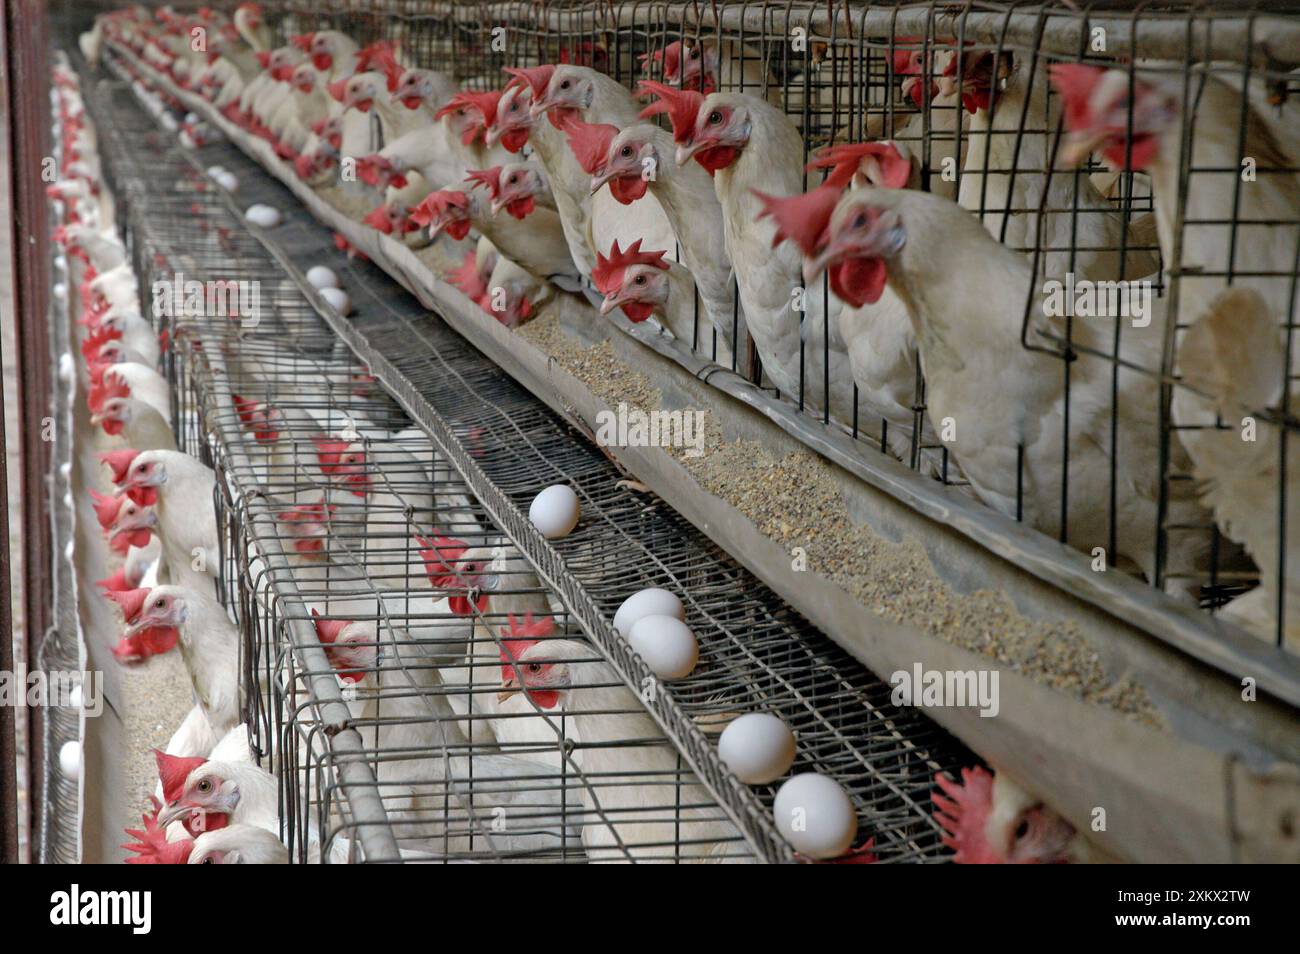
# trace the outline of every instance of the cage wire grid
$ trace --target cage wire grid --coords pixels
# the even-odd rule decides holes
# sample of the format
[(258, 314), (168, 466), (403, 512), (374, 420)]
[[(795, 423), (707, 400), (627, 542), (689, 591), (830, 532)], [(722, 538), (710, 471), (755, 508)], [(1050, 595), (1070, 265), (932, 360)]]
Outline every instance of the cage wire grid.
[[(326, 237), (289, 194), (228, 145), (206, 147), (197, 158), (200, 166), (221, 163), (241, 177), (241, 201), (265, 200), (288, 212), (275, 237), (280, 256), (262, 251), (185, 158), (167, 147), (120, 86), (100, 106), (112, 114), (110, 164), (125, 195), (135, 255), (148, 277), (178, 267), (197, 276), (253, 275), (274, 291), (268, 325), (244, 330), (233, 364), (258, 364), (264, 393), (279, 409), (311, 409), (293, 384), (305, 374), (339, 378), (324, 404), (356, 422), (373, 413), (392, 428), (365, 446), (413, 452), (421, 469), (384, 462), (373, 475), (400, 501), (431, 489), (422, 468), (433, 470), (433, 494), (465, 492), (459, 475), (477, 470), (515, 524), (494, 528), (477, 502), (464, 507), (485, 536), (522, 541), (536, 536), (519, 512), (538, 490), (560, 478), (576, 486), (589, 521), (549, 551), (512, 595), (544, 599), (561, 633), (599, 621), (598, 642), (634, 688), (647, 671), (609, 631), (607, 619), (625, 596), (647, 585), (665, 585), (685, 595), (704, 663), (691, 679), (659, 689), (651, 708), (678, 745), (673, 768), (647, 783), (674, 788), (674, 812), (721, 820), (721, 810), (690, 781), (690, 761), (766, 859), (790, 857), (767, 817), (773, 789), (751, 792), (725, 776), (707, 739), (733, 715), (759, 708), (782, 715), (801, 739), (800, 767), (815, 766), (845, 783), (882, 860), (934, 860), (944, 854), (927, 803), (934, 772), (951, 769), (969, 757), (932, 722), (889, 704), (890, 689), (800, 619), (676, 514), (616, 486), (621, 475), (603, 456), (368, 264), (337, 266), (359, 309), (350, 321), (320, 318), (285, 282), (286, 262), (338, 261)], [(472, 740), (478, 715), (458, 719), (445, 708), (457, 693), (424, 677), (451, 669), (444, 660), (413, 666), (411, 660), (438, 638), (401, 639), (399, 631), (450, 623), (444, 616), (401, 612), (416, 592), (412, 508), (400, 502), (381, 514), (387, 532), (359, 537), (369, 571), (405, 577), (391, 590), (354, 574), (345, 616), (331, 610), (349, 563), (339, 558), (320, 580), (268, 557), (259, 547), (285, 552), (296, 542), (291, 531), (267, 526), (276, 507), (320, 504), (319, 487), (269, 487), (290, 470), (267, 465), (267, 453), (231, 404), (213, 398), (244, 388), (244, 371), (216, 359), (231, 328), (203, 325), (200, 340), (182, 322), (171, 366), (179, 395), (198, 412), (185, 427), (185, 446), (212, 460), (223, 477), (217, 503), (224, 527), (223, 592), (241, 620), (248, 713), (255, 747), (276, 769), (298, 859), (311, 858), (314, 843), (355, 852), (353, 834), (365, 839), (366, 823), (347, 816), (358, 787), (337, 782), (330, 724), (311, 695), (336, 668), (318, 653), (312, 663), (286, 633), (316, 599), (326, 617), (376, 622), (375, 661), (344, 673), (379, 683), (379, 715), (350, 715), (394, 837), (412, 858), (583, 858), (572, 828), (602, 823), (574, 804), (602, 791), (616, 795), (623, 773), (593, 778), (576, 766), (584, 747), (561, 726), (550, 746), (560, 766), (531, 777), (530, 794), (551, 799), (524, 812), (534, 824), (527, 847), (493, 845), (491, 790), (471, 773), (492, 768), (494, 755)], [(384, 744), (399, 726), (435, 726), (444, 738), (468, 721), (463, 742), (442, 747), (447, 764), (465, 765), (464, 778), (420, 777), (429, 748)], [(468, 671), (488, 694), (500, 682), (499, 613), (475, 611)], [(437, 435), (432, 447), (395, 405), (366, 385), (373, 373)], [(629, 850), (689, 857), (692, 839), (679, 835)], [(266, 596), (277, 573), (292, 577), (298, 600)], [(149, 188), (162, 163), (179, 181), (176, 195)], [(540, 581), (560, 580), (564, 606), (585, 611), (579, 620), (558, 605)], [(621, 745), (663, 750), (664, 736), (657, 730)], [(248, 505), (250, 486), (275, 499), (274, 508)], [(368, 368), (337, 347), (341, 338), (371, 360)], [(344, 537), (350, 521), (346, 509), (329, 523)], [(427, 707), (415, 718), (400, 712), (411, 698)], [(444, 812), (411, 809), (434, 800), (447, 807)], [(556, 824), (554, 798), (572, 809)], [(543, 747), (531, 743), (511, 751), (534, 755)], [(385, 685), (389, 676), (404, 679), (406, 688)], [(434, 505), (433, 524), (450, 513)], [(746, 850), (734, 836), (727, 852)]]
[[(686, 57), (702, 51), (716, 89), (757, 94), (780, 108), (803, 134), (803, 159), (825, 145), (888, 137), (917, 156), (921, 189), (960, 200), (1006, 246), (1026, 253), (1033, 266), (1021, 322), (1021, 345), (1058, 359), (1065, 388), (1064, 415), (1070, 421), (1082, 369), (1100, 364), (1110, 382), (1107, 484), (1094, 506), (1105, 513), (1104, 551), (1108, 567), (1136, 557), (1153, 588), (1188, 592), (1213, 614), (1259, 583), (1259, 571), (1207, 512), (1191, 517), (1179, 503), (1199, 481), (1179, 447), (1204, 432), (1232, 430), (1217, 412), (1175, 419), (1175, 396), (1197, 391), (1178, 374), (1178, 346), (1198, 312), (1197, 290), (1237, 282), (1287, 302), (1279, 319), (1290, 367), (1300, 255), (1300, 208), (1272, 208), (1267, 220), (1242, 210), (1237, 181), (1231, 211), (1212, 219), (1178, 216), (1178, 248), (1193, 229), (1222, 228), (1230, 233), (1227, 263), (1162, 262), (1150, 176), (1142, 172), (1111, 172), (1095, 160), (1077, 173), (1056, 164), (1064, 130), (1059, 98), (1045, 81), (1051, 64), (1080, 61), (1163, 78), (1193, 91), (1210, 79), (1266, 95), (1270, 102), (1293, 103), (1297, 79), (1270, 51), (1269, 26), (1293, 24), (1300, 11), (1296, 4), (1243, 5), (1226, 10), (1188, 1), (1123, 9), (1062, 3), (887, 4), (788, 2), (730, 3), (421, 3), (402, 0), (348, 0), (317, 5), (268, 3), (278, 42), (306, 30), (340, 28), (362, 43), (395, 39), (409, 63), (443, 70), (468, 89), (499, 88), (503, 68), (559, 61), (593, 65), (631, 88), (641, 78), (666, 79), (658, 54), (679, 41)], [(864, 454), (893, 452), (913, 469), (971, 493), (971, 484), (934, 431), (918, 354), (907, 422), (889, 417), (854, 388), (850, 420), (830, 417), (831, 367), (801, 354), (796, 393), (781, 395), (764, 372), (756, 347), (735, 349), (731, 367), (795, 404), (810, 419), (858, 440)], [(1142, 276), (1170, 311), (1159, 355), (1135, 364), (1124, 349), (1131, 336), (1117, 327), (1108, 343), (1085, 339), (1074, 319), (1058, 329), (1035, 320), (1042, 280), (1104, 257), (1155, 269)], [(1286, 485), (1293, 419), (1288, 370), (1276, 406), (1243, 408), (1277, 447), (1277, 520), (1275, 605), (1267, 636), (1287, 650), (1286, 549), (1297, 519), (1288, 513)], [(1079, 546), (1079, 487), (1076, 462), (1063, 444), (1061, 474), (1048, 502), (1027, 507), (1024, 448), (1018, 457), (1014, 499), (994, 508), (1068, 544)], [(1158, 422), (1154, 527), (1135, 544), (1122, 514), (1126, 483), (1116, 463), (1143, 454), (1148, 438), (1123, 430), (1126, 414), (1151, 410)], [(998, 106), (990, 128), (947, 94), (910, 98), (903, 83), (905, 71), (928, 84), (955, 75), (986, 84)], [(1178, 162), (1178, 207), (1217, 176), (1236, 173), (1193, 155), (1188, 143), (1209, 118), (1195, 105), (1184, 109), (1187, 132)], [(1279, 247), (1297, 250), (1289, 267), (1262, 270), (1235, 259), (1240, 234), (1272, 227)], [(716, 335), (696, 300), (690, 345), (700, 357), (717, 361)], [(1133, 406), (1126, 387), (1135, 375), (1158, 382), (1151, 408)], [(1260, 177), (1296, 176), (1295, 159), (1259, 163)], [(1113, 52), (1096, 50), (1097, 27), (1109, 32)], [(804, 173), (804, 188), (818, 184), (817, 173)], [(1136, 39), (1142, 61), (1127, 56)], [(823, 315), (823, 335), (831, 336), (830, 317)], [(1245, 160), (1243, 131), (1236, 158)]]

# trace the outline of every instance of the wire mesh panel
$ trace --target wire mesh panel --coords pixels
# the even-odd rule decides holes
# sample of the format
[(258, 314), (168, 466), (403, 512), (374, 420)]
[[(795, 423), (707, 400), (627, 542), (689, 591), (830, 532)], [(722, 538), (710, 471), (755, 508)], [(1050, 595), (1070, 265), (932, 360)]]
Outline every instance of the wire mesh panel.
[[(677, 515), (625, 489), (613, 464), (369, 264), (343, 259), (303, 208), (228, 144), (206, 145), (192, 162), (164, 140), (120, 86), (100, 98), (111, 117), (110, 174), (125, 206), (137, 268), (151, 288), (169, 287), (179, 272), (202, 284), (204, 308), (160, 317), (174, 345), (168, 364), (180, 408), (192, 410), (181, 436), (182, 448), (211, 461), (217, 472), (223, 596), (241, 624), (244, 703), (253, 750), (278, 777), (281, 815), (295, 860), (375, 860), (391, 846), (406, 861), (739, 861), (790, 857), (771, 830), (769, 786), (738, 800), (733, 779), (719, 801), (720, 768), (711, 744), (685, 757), (682, 738), (710, 739), (737, 714), (758, 709), (779, 713), (800, 737), (800, 765), (828, 773), (848, 789), (881, 860), (933, 860), (944, 851), (927, 805), (933, 774), (954, 767), (965, 753), (931, 722), (888, 701), (891, 690), (815, 631)], [(586, 638), (570, 607), (589, 601), (608, 617), (629, 594), (656, 583), (689, 594), (687, 618), (707, 663), (673, 686), (633, 681), (629, 653)], [(573, 485), (583, 502), (584, 526), (556, 546), (582, 590), (559, 596), (515, 546), (466, 484), (467, 460), (518, 510), (557, 479)], [(199, 170), (216, 162), (239, 175), (241, 203), (266, 201), (285, 215), (275, 234), (282, 261), (243, 226)], [(357, 313), (348, 321), (318, 316), (285, 266), (303, 269), (328, 257), (353, 297)], [(173, 191), (148, 186), (164, 169)], [(433, 425), (448, 429), (454, 440), (430, 440)], [(428, 407), (417, 428), (405, 409)]]
[[(1300, 238), (1294, 73), (1300, 8), (1288, 3), (1218, 11), (1188, 2), (1125, 10), (1069, 4), (657, 3), (366, 3), (266, 4), (279, 43), (306, 32), (335, 28), (360, 43), (393, 39), (403, 64), (433, 69), (470, 90), (501, 89), (505, 70), (564, 63), (594, 68), (633, 90), (644, 80), (662, 83), (660, 99), (706, 92), (720, 117), (757, 116), (710, 158), (716, 182), (734, 174), (735, 155), (756, 154), (786, 192), (808, 189), (810, 199), (779, 228), (806, 248), (788, 277), (791, 306), (760, 334), (756, 287), (777, 272), (764, 242), (733, 264), (735, 309), (721, 317), (696, 288), (690, 327), (677, 341), (777, 392), (824, 425), (969, 493), (1001, 513), (1084, 552), (1100, 570), (1132, 572), (1181, 601), (1193, 600), (1281, 646), (1287, 641), (1289, 513), (1290, 345)], [(854, 168), (853, 185), (906, 185), (884, 205), (914, 223), (885, 287), (809, 216), (830, 216), (825, 189), (842, 189), (835, 149), (866, 141), (890, 143), (906, 167), (904, 184), (867, 159)], [(732, 259), (744, 235), (766, 229), (754, 216), (777, 207), (750, 198), (725, 207)], [(695, 155), (691, 130), (673, 133)]]

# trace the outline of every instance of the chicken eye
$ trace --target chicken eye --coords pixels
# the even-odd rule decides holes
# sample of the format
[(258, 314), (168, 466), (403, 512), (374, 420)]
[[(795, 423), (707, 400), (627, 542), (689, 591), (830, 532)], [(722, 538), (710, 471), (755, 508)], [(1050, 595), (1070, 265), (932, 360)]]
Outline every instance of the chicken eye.
[(690, 50), (689, 57), (693, 59), (698, 58), (700, 54), (698, 48), (692, 47)]
[(155, 607), (160, 609), (165, 607), (165, 601), (163, 598), (159, 598), (155, 603)]
[(212, 782), (208, 779), (202, 779), (197, 783), (196, 788), (200, 793), (207, 794), (212, 790)]
[(571, 84), (569, 80), (563, 80), (560, 85), (560, 89), (565, 90), (569, 89)]
[(541, 672), (543, 668), (541, 664), (535, 663), (530, 663), (526, 668), (529, 673), (537, 674)]
[(515, 184), (517, 181), (517, 177), (514, 173), (507, 178), (507, 184)]
[(860, 229), (865, 228), (868, 224), (868, 218), (865, 213), (860, 213), (854, 220), (852, 226), (855, 229)]
[(1018, 841), (1024, 838), (1029, 833), (1029, 823), (1028, 819), (1022, 819), (1015, 830), (1014, 837)]
[(630, 158), (632, 155), (632, 150), (629, 146), (625, 145), (621, 150), (620, 155), (625, 158)]
[(635, 279), (635, 284), (640, 285), (644, 285), (646, 282), (646, 275), (638, 275)]
[(207, 856), (209, 857), (204, 858), (201, 864), (216, 864), (215, 860), (211, 856)]
[(720, 125), (723, 120), (722, 112), (716, 110), (711, 112), (708, 118), (708, 122), (712, 125)]

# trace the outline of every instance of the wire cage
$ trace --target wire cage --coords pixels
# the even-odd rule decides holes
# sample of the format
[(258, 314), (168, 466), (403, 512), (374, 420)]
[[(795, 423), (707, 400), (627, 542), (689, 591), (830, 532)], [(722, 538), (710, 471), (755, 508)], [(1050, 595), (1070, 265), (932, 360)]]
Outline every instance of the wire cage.
[[(827, 772), (848, 789), (880, 861), (934, 861), (945, 857), (940, 828), (927, 808), (933, 777), (971, 758), (930, 720), (890, 702), (891, 690), (790, 610), (677, 515), (627, 492), (611, 462), (373, 267), (358, 260), (342, 269), (346, 286), (365, 301), (349, 321), (320, 314), (299, 278), (232, 214), (236, 211), (201, 172), (214, 161), (239, 172), (241, 203), (262, 199), (286, 211), (276, 237), (292, 248), (292, 263), (319, 261), (330, 243), (306, 212), (227, 143), (207, 146), (193, 159), (167, 142), (122, 84), (102, 84), (94, 94), (105, 121), (105, 161), (143, 288), (169, 288), (179, 273), (204, 285), (201, 313), (164, 309), (154, 316), (173, 344), (167, 357), (181, 448), (214, 466), (221, 545), (220, 593), (240, 625), (243, 703), (253, 755), (275, 778), (283, 833), (294, 861), (384, 861), (737, 862), (791, 858), (771, 823), (772, 786), (742, 787), (720, 767), (711, 740), (736, 714), (761, 709), (778, 713), (799, 734), (801, 767)], [(632, 592), (655, 584), (690, 593), (688, 620), (709, 663), (671, 687), (653, 680), (605, 630), (590, 638), (590, 608), (609, 617)], [(465, 478), (469, 460), (517, 508), (560, 478), (579, 490), (587, 521), (563, 543), (564, 566), (580, 581), (577, 589), (553, 586), (554, 567), (535, 568), (513, 544), (523, 530), (497, 522)], [(513, 691), (533, 673), (558, 671), (586, 704), (556, 707), (552, 689)], [(409, 415), (416, 398), (427, 400), (456, 443), (454, 452), (431, 438), (430, 420)], [(395, 395), (382, 362), (396, 364), (403, 392)], [(359, 359), (353, 332), (372, 350)]]
[[(930, 369), (941, 390), (938, 420), (924, 374), (927, 347), (912, 348), (910, 376), (896, 407), (885, 408), (844, 368), (801, 344), (797, 381), (780, 394), (753, 338), (726, 357), (697, 297), (690, 346), (790, 400), (813, 419), (894, 457), (1087, 554), (1097, 567), (1130, 571), (1181, 600), (1189, 599), (1282, 646), (1289, 628), (1287, 471), (1291, 426), (1289, 374), (1300, 227), (1295, 130), (1296, 5), (1286, 3), (1216, 10), (1200, 3), (1167, 3), (1127, 9), (1066, 3), (792, 3), (424, 3), (370, 2), (278, 7), (280, 36), (334, 26), (363, 42), (395, 39), (405, 62), (441, 70), (469, 89), (500, 88), (505, 68), (564, 62), (593, 66), (631, 88), (644, 78), (702, 90), (745, 93), (777, 107), (801, 135), (803, 163), (830, 145), (881, 139), (893, 141), (913, 164), (913, 188), (954, 201), (982, 222), (990, 237), (1028, 262), (998, 297), (963, 301), (966, 321), (1003, 332), (1005, 354), (1023, 351), (1007, 373), (1008, 408), (979, 408), (980, 425), (1010, 449), (991, 473), (953, 434), (974, 411), (954, 402), (945, 371)], [(1087, 115), (1086, 90), (1068, 100), (1058, 67), (1074, 63), (1104, 71), (1111, 123), (1090, 153), (1076, 153), (1085, 131), (1070, 129), (1072, 111)], [(1272, 320), (1258, 323), (1253, 356), (1229, 375), (1223, 358), (1196, 344), (1216, 330), (1213, 315), (1252, 306)], [(1046, 443), (1018, 409), (1016, 387), (1046, 388), (1055, 388), (1049, 403), (1029, 398), (1030, 411), (1051, 418), (1059, 435)], [(1129, 300), (1106, 298), (1107, 314), (1083, 315), (1075, 296), (1095, 294), (1146, 302), (1144, 318), (1128, 314)], [(1268, 519), (1233, 511), (1241, 498), (1268, 499)], [(1198, 364), (1183, 370), (1183, 342), (1202, 317), (1207, 322), (1192, 336)], [(817, 316), (824, 341), (841, 333), (827, 307)], [(835, 392), (852, 384), (851, 409), (834, 417)], [(1263, 373), (1279, 379), (1276, 389), (1247, 388)], [(803, 175), (805, 189), (822, 182), (816, 169)]]

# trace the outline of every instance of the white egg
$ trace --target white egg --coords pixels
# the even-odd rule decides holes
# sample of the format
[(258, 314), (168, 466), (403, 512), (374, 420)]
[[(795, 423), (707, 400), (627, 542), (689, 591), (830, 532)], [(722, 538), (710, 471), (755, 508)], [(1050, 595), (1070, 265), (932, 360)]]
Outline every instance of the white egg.
[(781, 834), (800, 854), (816, 859), (838, 858), (850, 849), (857, 832), (856, 812), (848, 795), (839, 783), (822, 774), (811, 772), (797, 775), (785, 782), (778, 791), (774, 803), (774, 819)]
[(318, 289), (329, 288), (340, 288), (339, 279), (332, 269), (322, 265), (312, 266), (305, 275), (309, 283)]
[(529, 521), (548, 539), (559, 539), (570, 533), (576, 526), (579, 521), (581, 509), (578, 497), (571, 487), (564, 485), (553, 485), (540, 492), (531, 503), (529, 513)]
[(270, 228), (279, 224), (281, 220), (279, 210), (263, 204), (254, 204), (247, 209), (245, 215), (246, 219), (253, 224), (263, 228)]
[(229, 192), (234, 192), (238, 190), (239, 184), (238, 178), (232, 173), (224, 171), (215, 177), (215, 180), (221, 188)]
[(347, 293), (338, 288), (326, 287), (319, 290), (321, 296), (341, 315), (348, 315), (352, 309), (350, 298)]
[(647, 588), (632, 595), (621, 604), (615, 615), (613, 622), (614, 629), (626, 639), (633, 625), (642, 618), (649, 615), (660, 615), (673, 616), (680, 620), (685, 620), (684, 608), (679, 598), (671, 592), (661, 588)]
[(74, 781), (79, 780), (81, 769), (81, 743), (75, 739), (64, 743), (59, 752), (59, 763), (62, 774), (69, 779)]
[(75, 684), (69, 691), (67, 699), (67, 707), (78, 710), (83, 707), (83, 692), (80, 684)]
[(55, 283), (52, 289), (52, 293), (56, 299), (63, 300), (67, 298), (67, 285), (63, 283)]
[(752, 785), (765, 784), (775, 781), (788, 771), (794, 760), (796, 748), (794, 735), (782, 719), (769, 713), (748, 713), (737, 718), (727, 725), (718, 741), (719, 756), (728, 769), (741, 781)]
[(691, 630), (680, 620), (673, 616), (663, 615), (649, 615), (643, 617), (632, 626), (628, 638), (628, 643), (644, 660), (652, 672), (661, 679), (670, 680), (683, 678), (692, 672), (698, 661), (698, 644)]
[(209, 177), (216, 178), (220, 175), (226, 173), (227, 171), (224, 166), (218, 165), (214, 165), (207, 168), (206, 172)]

